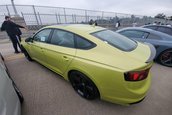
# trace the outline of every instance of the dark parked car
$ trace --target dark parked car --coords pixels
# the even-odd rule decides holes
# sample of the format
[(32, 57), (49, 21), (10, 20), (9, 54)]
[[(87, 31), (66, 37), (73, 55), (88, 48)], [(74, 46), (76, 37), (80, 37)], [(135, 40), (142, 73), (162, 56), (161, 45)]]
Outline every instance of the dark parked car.
[(137, 27), (128, 27), (130, 28), (126, 28), (116, 31), (119, 33), (125, 36), (130, 38), (141, 42), (145, 42), (150, 43), (154, 45), (157, 51), (155, 59), (156, 61), (163, 65), (172, 67), (172, 36), (168, 35), (169, 34), (165, 34), (161, 32), (160, 32), (145, 28)]
[(163, 25), (146, 25), (142, 27), (152, 29), (154, 30), (165, 33), (172, 36), (172, 27), (167, 26)]

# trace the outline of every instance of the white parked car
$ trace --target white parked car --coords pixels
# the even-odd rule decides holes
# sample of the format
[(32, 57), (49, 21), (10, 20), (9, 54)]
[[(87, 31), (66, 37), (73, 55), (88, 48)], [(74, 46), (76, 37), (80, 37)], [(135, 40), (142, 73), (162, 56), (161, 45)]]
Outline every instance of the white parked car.
[(11, 78), (8, 72), (8, 70), (5, 64), (3, 56), (2, 56), (0, 52), (0, 115), (21, 115), (21, 104), (23, 101), (23, 97), (21, 93), (16, 86), (16, 85), (12, 79)]

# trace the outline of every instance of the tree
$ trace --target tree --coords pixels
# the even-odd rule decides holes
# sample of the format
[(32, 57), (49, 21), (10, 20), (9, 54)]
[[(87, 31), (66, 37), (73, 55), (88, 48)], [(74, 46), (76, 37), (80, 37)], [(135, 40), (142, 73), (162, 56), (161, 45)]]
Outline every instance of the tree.
[(172, 16), (170, 16), (168, 17), (166, 18), (172, 21)]
[(166, 18), (166, 15), (164, 13), (160, 13), (156, 15), (155, 18), (164, 19)]

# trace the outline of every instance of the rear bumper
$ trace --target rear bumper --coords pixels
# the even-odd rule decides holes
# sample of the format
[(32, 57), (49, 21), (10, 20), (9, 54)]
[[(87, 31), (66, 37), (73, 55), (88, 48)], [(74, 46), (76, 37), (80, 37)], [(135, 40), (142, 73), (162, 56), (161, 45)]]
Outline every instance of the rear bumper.
[(136, 102), (130, 103), (129, 104), (131, 105), (136, 104), (142, 102), (145, 98), (144, 96), (144, 98)]
[(129, 105), (138, 103), (142, 101), (145, 97), (150, 87), (151, 83), (151, 77), (150, 72), (148, 76), (145, 80), (144, 80), (136, 82), (128, 82), (124, 81), (122, 86), (119, 86), (115, 85), (114, 87), (110, 88), (103, 89), (103, 91), (106, 91), (101, 94), (101, 99), (107, 101), (114, 103), (115, 103), (122, 105)]
[(127, 106), (134, 104), (140, 103), (141, 102), (145, 99), (146, 95), (147, 94), (143, 95), (142, 97), (134, 98), (128, 98), (122, 97), (124, 98), (116, 97), (107, 97), (101, 99), (103, 100), (114, 103), (122, 105)]

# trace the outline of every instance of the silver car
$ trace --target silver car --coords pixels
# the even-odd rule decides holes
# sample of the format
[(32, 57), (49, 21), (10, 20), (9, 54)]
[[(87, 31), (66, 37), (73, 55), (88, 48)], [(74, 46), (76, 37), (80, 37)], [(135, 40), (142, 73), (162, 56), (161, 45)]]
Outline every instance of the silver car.
[(21, 93), (16, 86), (16, 85), (9, 75), (8, 70), (5, 64), (4, 59), (1, 54), (0, 52), (0, 115), (20, 115), (21, 113), (21, 104), (23, 101), (23, 97)]

